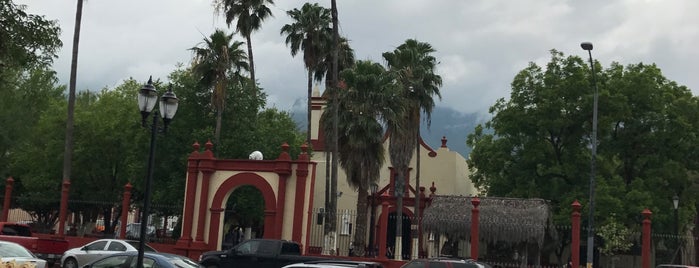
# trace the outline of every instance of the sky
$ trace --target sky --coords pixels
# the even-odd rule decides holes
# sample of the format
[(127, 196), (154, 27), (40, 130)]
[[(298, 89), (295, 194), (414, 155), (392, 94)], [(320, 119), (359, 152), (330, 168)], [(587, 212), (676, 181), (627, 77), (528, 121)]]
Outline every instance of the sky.
[[(341, 35), (349, 39), (357, 59), (384, 63), (381, 54), (390, 51), (410, 38), (429, 43), (436, 49), (434, 55), (439, 62), (437, 72), (443, 77), (442, 98), (436, 104), (464, 113), (485, 114), (498, 98), (510, 98), (510, 84), (516, 73), (533, 61), (542, 66), (550, 59), (550, 50), (555, 49), (567, 55), (589, 56), (579, 46), (585, 41), (594, 43), (592, 57), (607, 68), (613, 61), (626, 65), (642, 62), (658, 64), (666, 78), (691, 88), (695, 96), (699, 91), (699, 75), (697, 69), (699, 34), (699, 0), (516, 0), (379, 0), (337, 0)], [(198, 45), (217, 28), (227, 29), (223, 16), (215, 14), (212, 1), (198, 0), (85, 0), (80, 39), (77, 90), (97, 90), (118, 85), (125, 79), (132, 78), (146, 82), (149, 75), (164, 81), (177, 66), (191, 64), (192, 53), (188, 49)], [(277, 0), (271, 8), (274, 17), (267, 20), (260, 31), (253, 34), (252, 41), (257, 80), (268, 95), (268, 105), (289, 111), (296, 102), (306, 97), (306, 73), (301, 54), (293, 58), (279, 29), (291, 21), (285, 11), (300, 7), (307, 1)], [(58, 21), (62, 29), (61, 39), (64, 45), (54, 65), (62, 84), (68, 84), (76, 4), (76, 0), (13, 0), (20, 4), (25, 4), (29, 13), (43, 15), (48, 19)], [(331, 0), (315, 1), (329, 8)]]

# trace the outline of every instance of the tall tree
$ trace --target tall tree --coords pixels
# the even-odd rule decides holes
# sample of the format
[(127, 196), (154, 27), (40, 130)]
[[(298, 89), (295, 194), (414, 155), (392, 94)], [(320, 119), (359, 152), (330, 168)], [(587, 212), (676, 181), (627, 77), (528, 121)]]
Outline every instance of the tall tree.
[(304, 63), (307, 70), (307, 139), (307, 143), (311, 145), (311, 112), (312, 82), (313, 76), (318, 66), (330, 51), (326, 45), (329, 44), (332, 37), (332, 30), (330, 26), (331, 20), (330, 10), (317, 4), (305, 3), (300, 10), (296, 8), (292, 10), (287, 11), (287, 15), (291, 17), (293, 22), (282, 27), (280, 33), (282, 35), (286, 35), (285, 42), (290, 48), (292, 56), (296, 56), (299, 52), (303, 52)]
[[(67, 114), (65, 134), (65, 142), (63, 160), (63, 182), (70, 182), (73, 148), (74, 116), (75, 98), (77, 74), (78, 55), (82, 13), (83, 5), (83, 0), (77, 0), (76, 17), (75, 22), (72, 53), (71, 62), (71, 71), (70, 76)], [(61, 201), (61, 207), (58, 232), (60, 236), (64, 234), (66, 208), (68, 196), (62, 196)], [(63, 193), (66, 195), (69, 193), (65, 192)]]
[[(470, 134), (466, 143), (474, 149), (467, 161), (471, 171), (470, 178), (481, 190), (492, 196), (527, 198), (542, 198), (551, 201), (556, 224), (567, 224), (570, 218), (569, 204), (578, 199), (584, 204), (588, 203), (589, 170), (593, 92), (590, 68), (583, 59), (552, 50), (550, 60), (544, 68), (532, 63), (516, 75), (511, 84), (512, 91), (509, 100), (500, 99), (490, 108), (493, 118)], [(601, 226), (611, 222), (611, 215), (625, 225), (637, 225), (638, 212), (647, 207), (654, 212), (654, 224), (659, 232), (671, 233), (674, 219), (672, 215), (672, 196), (678, 195), (684, 203), (694, 204), (697, 200), (696, 173), (699, 168), (697, 150), (699, 127), (699, 99), (691, 94), (689, 89), (665, 78), (656, 65), (632, 64), (625, 67), (616, 62), (606, 69), (594, 63), (599, 85), (599, 149), (597, 155), (599, 166), (595, 198), (595, 223)], [(689, 226), (696, 213), (695, 206), (679, 206), (680, 226)]]
[[(437, 59), (432, 55), (435, 51), (429, 43), (420, 42), (414, 39), (408, 39), (392, 52), (384, 52), (383, 57), (387, 63), (389, 70), (395, 74), (396, 80), (402, 89), (401, 96), (406, 100), (407, 110), (403, 116), (397, 119), (403, 127), (403, 130), (390, 126), (395, 124), (389, 124), (390, 137), (389, 152), (392, 164), (396, 171), (396, 178), (401, 181), (398, 191), (404, 193), (404, 181), (410, 181), (405, 176), (414, 151), (417, 150), (416, 188), (418, 192), (420, 185), (420, 161), (419, 144), (421, 117), (421, 113), (424, 113), (428, 128), (431, 122), (431, 114), (435, 104), (434, 95), (441, 99), (439, 88), (442, 84), (441, 77), (436, 74)], [(397, 241), (402, 240), (402, 224), (397, 224)], [(419, 198), (416, 198), (414, 213), (417, 220), (419, 217)], [(399, 222), (402, 217), (402, 210), (397, 210)], [(402, 198), (398, 198), (398, 207), (402, 208)]]
[(223, 11), (225, 15), (227, 24), (230, 28), (232, 22), (237, 19), (236, 26), (236, 30), (246, 38), (250, 76), (254, 88), (256, 88), (257, 83), (256, 79), (252, 47), (251, 34), (256, 31), (262, 28), (262, 23), (269, 17), (273, 17), (272, 13), (267, 4), (274, 5), (273, 0), (217, 0), (217, 10)]
[(249, 68), (245, 51), (241, 48), (243, 42), (233, 40), (233, 34), (227, 34), (222, 30), (217, 30), (208, 38), (204, 38), (203, 46), (190, 48), (194, 54), (192, 70), (195, 75), (199, 78), (199, 82), (208, 88), (212, 89), (211, 101), (213, 108), (216, 112), (216, 123), (214, 135), (214, 140), (215, 144), (220, 145), (220, 137), (222, 117), (225, 108), (226, 92), (229, 81), (233, 81), (241, 83), (242, 79), (241, 71)]
[(61, 30), (56, 21), (47, 20), (43, 16), (26, 13), (26, 5), (17, 5), (10, 0), (0, 0), (0, 37), (0, 75), (8, 70), (17, 69), (21, 69), (45, 65), (50, 65), (57, 56), (57, 52), (61, 48), (62, 44), (60, 37)]
[(358, 191), (358, 197), (356, 206), (357, 214), (353, 243), (354, 252), (359, 256), (363, 256), (366, 244), (367, 216), (367, 205), (369, 185), (378, 181), (380, 170), (385, 160), (385, 150), (383, 144), (384, 129), (382, 123), (393, 118), (402, 112), (402, 105), (394, 100), (399, 88), (393, 83), (394, 77), (387, 73), (380, 64), (367, 61), (359, 61), (355, 66), (342, 72), (342, 77), (347, 85), (347, 89), (339, 89), (333, 88), (331, 94), (337, 94), (337, 102), (330, 102), (321, 119), (322, 126), (325, 131), (326, 139), (332, 138), (332, 130), (337, 122), (338, 132), (338, 157), (339, 163), (347, 175), (347, 183)]

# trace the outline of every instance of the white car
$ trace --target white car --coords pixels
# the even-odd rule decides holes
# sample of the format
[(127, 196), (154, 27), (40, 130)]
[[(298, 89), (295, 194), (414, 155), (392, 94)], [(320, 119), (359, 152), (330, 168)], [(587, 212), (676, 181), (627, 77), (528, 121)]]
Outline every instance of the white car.
[(2, 263), (3, 263), (2, 267), (5, 267), (4, 263), (11, 262), (17, 263), (17, 267), (25, 266), (23, 264), (34, 264), (38, 268), (47, 268), (47, 264), (46, 260), (40, 259), (38, 258), (24, 247), (19, 244), (13, 242), (5, 241), (0, 241), (0, 258)]
[[(68, 250), (63, 255), (61, 259), (62, 268), (78, 268), (99, 258), (116, 253), (125, 252), (138, 251), (139, 241), (131, 240), (107, 239), (100, 239), (87, 244), (81, 247)], [(144, 247), (144, 251), (149, 252), (156, 252), (155, 250), (146, 244)]]

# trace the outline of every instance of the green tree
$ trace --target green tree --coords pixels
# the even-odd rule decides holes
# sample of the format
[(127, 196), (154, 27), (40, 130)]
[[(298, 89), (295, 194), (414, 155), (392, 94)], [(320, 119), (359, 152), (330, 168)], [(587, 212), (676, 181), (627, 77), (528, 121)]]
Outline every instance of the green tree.
[[(396, 76), (396, 80), (402, 89), (400, 94), (407, 108), (404, 114), (388, 124), (390, 136), (389, 151), (391, 162), (396, 172), (396, 179), (405, 180), (408, 167), (413, 155), (413, 151), (416, 150), (416, 189), (420, 188), (420, 165), (419, 140), (420, 134), (421, 112), (425, 114), (425, 119), (429, 128), (431, 120), (431, 114), (435, 105), (434, 95), (441, 99), (439, 88), (442, 83), (441, 77), (436, 74), (437, 59), (431, 54), (436, 50), (428, 43), (420, 42), (414, 39), (409, 39), (393, 51), (383, 53), (383, 57), (386, 61), (390, 71)], [(397, 240), (401, 239), (401, 224), (397, 224)], [(415, 205), (415, 218), (419, 217), (419, 200)], [(397, 209), (398, 219), (402, 218), (402, 211)], [(397, 207), (402, 207), (402, 198), (399, 198)], [(398, 191), (403, 192), (403, 182)], [(396, 128), (398, 124), (402, 128)]]
[(330, 94), (338, 94), (338, 101), (329, 103), (321, 118), (322, 126), (325, 131), (326, 139), (331, 139), (335, 111), (337, 110), (339, 163), (347, 175), (347, 183), (359, 192), (356, 206), (357, 214), (353, 244), (355, 253), (363, 257), (366, 244), (368, 190), (370, 185), (378, 181), (380, 170), (384, 163), (385, 150), (383, 144), (384, 131), (382, 123), (393, 118), (402, 112), (402, 106), (394, 100), (400, 89), (394, 82), (394, 77), (383, 68), (380, 64), (369, 61), (358, 61), (355, 66), (342, 72), (342, 77), (347, 85), (347, 90), (337, 90)]
[(254, 87), (257, 84), (254, 65), (251, 36), (252, 33), (261, 29), (264, 20), (273, 16), (271, 11), (266, 4), (274, 5), (273, 0), (216, 0), (217, 10), (224, 12), (226, 19), (226, 24), (230, 27), (233, 20), (237, 19), (236, 26), (236, 30), (242, 34), (246, 39), (248, 55), (250, 76)]
[(60, 34), (61, 30), (56, 21), (47, 20), (44, 16), (26, 13), (26, 5), (16, 5), (12, 0), (0, 0), (0, 34), (3, 38), (0, 39), (0, 74), (7, 70), (18, 68), (20, 69), (46, 65), (50, 65), (57, 56), (57, 52), (61, 47)]
[(214, 139), (215, 144), (220, 145), (221, 125), (223, 112), (225, 107), (226, 93), (229, 81), (242, 82), (241, 70), (248, 70), (247, 56), (244, 51), (240, 48), (243, 44), (242, 42), (233, 40), (233, 34), (227, 34), (221, 30), (217, 30), (208, 38), (204, 38), (203, 47), (194, 47), (190, 49), (194, 54), (192, 71), (200, 78), (200, 83), (212, 89), (213, 92), (211, 101), (214, 109), (217, 112)]
[(299, 52), (303, 52), (304, 63), (308, 73), (307, 78), (307, 137), (306, 142), (311, 145), (311, 108), (312, 86), (313, 76), (320, 63), (326, 56), (330, 52), (327, 46), (330, 42), (332, 35), (332, 29), (330, 28), (331, 18), (330, 10), (317, 4), (305, 3), (300, 10), (295, 8), (286, 12), (292, 18), (293, 23), (284, 25), (281, 29), (280, 34), (286, 35), (285, 42), (290, 48), (292, 56), (296, 56)]
[[(580, 57), (566, 56), (552, 49), (551, 59), (544, 69), (533, 63), (516, 75), (512, 83), (512, 92), (509, 100), (500, 99), (490, 108), (493, 118), (483, 125), (479, 125), (466, 142), (474, 149), (467, 161), (471, 172), (470, 179), (484, 192), (491, 196), (530, 198), (542, 198), (551, 201), (557, 223), (569, 222), (570, 204), (576, 199), (585, 205), (588, 200), (591, 120), (592, 116), (592, 89), (589, 66)], [(644, 207), (654, 212), (654, 228), (657, 232), (670, 231), (672, 226), (671, 197), (676, 194), (689, 204), (696, 203), (697, 138), (699, 111), (698, 101), (687, 88), (665, 78), (655, 65), (634, 64), (624, 67), (616, 62), (605, 71), (595, 62), (599, 84), (599, 148), (597, 156), (598, 172), (596, 177), (595, 222), (605, 223), (610, 215), (617, 215), (618, 221), (626, 226), (637, 225), (637, 217)], [(688, 222), (696, 213), (695, 206), (681, 206), (681, 222)]]

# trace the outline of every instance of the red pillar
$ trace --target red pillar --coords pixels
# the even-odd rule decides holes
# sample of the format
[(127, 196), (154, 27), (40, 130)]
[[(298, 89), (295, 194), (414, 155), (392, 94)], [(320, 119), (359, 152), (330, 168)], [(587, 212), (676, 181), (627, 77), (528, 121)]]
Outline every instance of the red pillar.
[(572, 229), (571, 260), (571, 267), (579, 267), (580, 256), (580, 224), (581, 212), (580, 214), (581, 204), (576, 199), (572, 204), (573, 211), (571, 217)]
[(651, 268), (650, 263), (650, 257), (651, 241), (650, 237), (651, 233), (651, 222), (650, 217), (652, 213), (649, 209), (645, 208), (642, 212), (644, 218), (642, 224), (642, 268)]
[(275, 225), (276, 227), (275, 232), (273, 237), (281, 239), (282, 237), (282, 227), (284, 224), (283, 220), (284, 212), (284, 207), (286, 200), (286, 186), (287, 180), (291, 172), (291, 167), (290, 163), (291, 159), (290, 155), (288, 153), (290, 146), (285, 142), (281, 145), (282, 151), (276, 161), (275, 172), (279, 175), (279, 180), (277, 194), (277, 200)]
[(199, 149), (200, 145), (197, 141), (193, 145), (193, 150), (188, 159), (187, 174), (186, 181), (185, 202), (183, 210), (183, 214), (181, 235), (177, 242), (177, 247), (181, 248), (185, 248), (189, 246), (192, 240), (192, 228), (194, 220), (194, 216), (195, 206), (194, 208), (197, 187), (198, 175), (199, 172), (198, 167), (198, 160), (200, 156)]
[(7, 221), (9, 213), (10, 207), (11, 196), (14, 182), (14, 180), (12, 177), (8, 177), (6, 181), (5, 196), (4, 195), (3, 212), (0, 221), (4, 221), (3, 222)]
[(471, 259), (478, 261), (479, 243), (479, 210), (478, 205), (480, 204), (480, 200), (477, 196), (471, 199), (472, 206), (473, 204), (471, 219)]
[(377, 233), (379, 246), (379, 259), (387, 259), (386, 255), (387, 241), (388, 220), (389, 208), (389, 203), (385, 199), (382, 203), (382, 209), (381, 214), (380, 225), (379, 229)]
[(128, 217), (129, 206), (130, 206), (131, 191), (133, 187), (130, 183), (128, 183), (124, 186), (124, 190), (122, 202), (122, 209), (120, 225), (118, 237), (123, 239), (125, 238), (126, 228)]
[(57, 237), (64, 237), (65, 235), (65, 225), (67, 210), (68, 196), (70, 187), (70, 183), (68, 180), (64, 180), (62, 184), (61, 206), (59, 212), (59, 225)]

